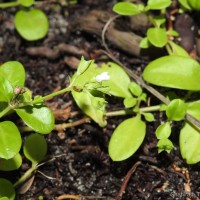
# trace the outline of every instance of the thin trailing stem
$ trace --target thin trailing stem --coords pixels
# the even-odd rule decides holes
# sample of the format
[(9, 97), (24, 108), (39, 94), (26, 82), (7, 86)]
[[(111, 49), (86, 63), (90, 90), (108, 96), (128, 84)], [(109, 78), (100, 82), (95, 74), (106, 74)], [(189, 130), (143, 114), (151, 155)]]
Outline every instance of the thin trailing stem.
[[(131, 110), (117, 110), (119, 111), (115, 111), (107, 112), (105, 115), (105, 116), (110, 117), (123, 115), (134, 114), (135, 112)], [(139, 113), (149, 112), (158, 111), (159, 111), (161, 106), (159, 105), (155, 106), (141, 108), (139, 109)]]
[(4, 8), (2, 9), (6, 8), (18, 6), (20, 5), (19, 1), (16, 1), (14, 2), (0, 3), (0, 8)]

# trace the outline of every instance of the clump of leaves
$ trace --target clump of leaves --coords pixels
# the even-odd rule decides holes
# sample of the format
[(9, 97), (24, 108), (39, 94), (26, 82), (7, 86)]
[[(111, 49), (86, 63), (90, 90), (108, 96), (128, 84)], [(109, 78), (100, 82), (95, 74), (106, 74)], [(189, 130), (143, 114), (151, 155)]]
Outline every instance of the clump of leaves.
[[(145, 5), (141, 3), (137, 4), (138, 3), (124, 2), (120, 2), (115, 4), (113, 8), (113, 11), (121, 15), (128, 16), (137, 15), (141, 13), (146, 13), (153, 26), (153, 27), (148, 28), (147, 32), (145, 37), (141, 40), (140, 45), (141, 48), (147, 48), (151, 46), (152, 45), (159, 48), (166, 47), (167, 50), (170, 54), (170, 49), (175, 48), (174, 45), (178, 46), (171, 41), (171, 38), (175, 37), (179, 35), (175, 30), (171, 29), (167, 30), (166, 28), (166, 24), (165, 9), (171, 5), (172, 1), (170, 0), (159, 1), (157, 0), (148, 0), (146, 5)], [(153, 10), (161, 11), (159, 15), (152, 15), (150, 11)]]
[[(79, 107), (88, 115), (101, 126), (106, 126), (106, 116), (110, 116), (132, 114), (132, 116), (120, 123), (114, 131), (109, 143), (109, 154), (114, 161), (120, 161), (126, 159), (134, 154), (141, 145), (145, 137), (146, 131), (146, 123), (154, 121), (153, 112), (165, 112), (167, 120), (154, 131), (158, 141), (157, 145), (159, 153), (165, 151), (169, 153), (174, 147), (173, 143), (170, 138), (170, 134), (174, 134), (171, 129), (171, 124), (177, 121), (185, 121), (184, 127), (180, 129), (180, 149), (182, 156), (188, 164), (193, 164), (200, 161), (200, 155), (198, 147), (200, 145), (199, 141), (199, 132), (198, 128), (188, 123), (185, 119), (186, 113), (190, 114), (195, 118), (200, 119), (199, 105), (199, 101), (185, 102), (185, 99), (177, 97), (171, 100), (170, 104), (163, 106), (162, 104), (158, 105), (144, 107), (144, 103), (146, 102), (146, 95), (140, 86), (134, 82), (131, 81), (129, 77), (121, 67), (111, 62), (103, 65), (99, 66), (91, 62), (87, 70), (78, 77), (74, 82), (77, 87), (76, 89), (72, 91), (73, 96)], [(191, 58), (184, 52), (182, 55), (164, 56), (166, 57), (159, 58), (148, 64), (143, 73), (143, 78), (148, 82), (155, 85), (164, 87), (191, 91), (195, 92), (200, 90), (198, 82), (200, 74), (200, 64)], [(106, 104), (105, 95), (112, 95), (124, 99), (124, 110), (112, 112), (106, 112)], [(110, 78), (98, 85), (92, 78), (106, 71)], [(77, 74), (75, 74), (72, 80), (76, 78)], [(98, 92), (93, 91), (98, 87)], [(191, 141), (195, 140), (196, 145)]]
[(21, 36), (25, 39), (29, 41), (32, 41), (40, 39), (46, 36), (48, 32), (49, 26), (48, 20), (46, 14), (41, 10), (32, 7), (33, 3), (34, 5), (35, 0), (17, 0), (16, 2), (2, 3), (0, 3), (0, 8), (3, 8), (15, 6), (20, 6), (24, 7), (23, 9), (19, 9), (16, 13), (14, 17), (14, 22), (16, 29)]

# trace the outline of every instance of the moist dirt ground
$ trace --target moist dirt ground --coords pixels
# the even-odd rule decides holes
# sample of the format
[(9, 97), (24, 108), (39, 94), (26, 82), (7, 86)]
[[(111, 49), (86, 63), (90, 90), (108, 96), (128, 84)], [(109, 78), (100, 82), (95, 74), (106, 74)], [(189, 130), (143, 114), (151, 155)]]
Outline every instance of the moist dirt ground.
[[(102, 128), (90, 120), (82, 113), (73, 100), (70, 93), (53, 98), (45, 103), (53, 110), (56, 120), (56, 130), (45, 136), (48, 143), (48, 152), (45, 164), (36, 171), (32, 179), (27, 181), (25, 185), (17, 189), (16, 200), (35, 200), (39, 198), (46, 200), (61, 199), (73, 199), (96, 200), (100, 199), (111, 200), (121, 199), (126, 200), (147, 200), (200, 199), (200, 165), (187, 165), (181, 157), (178, 144), (178, 130), (182, 124), (174, 124), (172, 137), (175, 147), (170, 154), (163, 152), (159, 154), (156, 145), (157, 141), (155, 135), (156, 128), (164, 119), (163, 114), (155, 113), (155, 122), (148, 123), (146, 137), (140, 149), (130, 158), (121, 162), (113, 162), (108, 155), (108, 143), (114, 129), (126, 116), (108, 118), (108, 125)], [(34, 42), (28, 42), (21, 38), (14, 28), (13, 17), (17, 8), (0, 10), (0, 63), (12, 60), (20, 61), (26, 69), (26, 86), (32, 90), (34, 95), (46, 95), (65, 87), (69, 84), (69, 78), (75, 71), (82, 55), (87, 59), (94, 59), (98, 63), (112, 60), (103, 52), (104, 48), (101, 37), (103, 27), (109, 18), (113, 16), (112, 7), (116, 0), (83, 0), (74, 5), (67, 5), (68, 1), (48, 0), (36, 5), (47, 14), (50, 25), (49, 33), (44, 39)], [(107, 30), (106, 42), (113, 54), (124, 64), (139, 75), (146, 65), (154, 58), (166, 52), (154, 49), (143, 53), (137, 44), (137, 38), (144, 37), (145, 31), (149, 25), (145, 17), (136, 20), (125, 17), (117, 18), (116, 25)], [(176, 19), (172, 22), (183, 38), (182, 46), (193, 56), (198, 58), (198, 36), (195, 31), (191, 31), (191, 26), (195, 25), (196, 31), (199, 27), (198, 13), (190, 13), (186, 16), (175, 14)], [(5, 177), (14, 182), (30, 167), (30, 163), (24, 159), (22, 167), (17, 171), (6, 173), (1, 173), (1, 177)], [(113, 98), (108, 105), (108, 110), (116, 110), (123, 109), (121, 101)], [(156, 98), (149, 94), (152, 105), (160, 102)], [(71, 123), (69, 127), (64, 129), (58, 127), (67, 123)], [(175, 2), (168, 12), (176, 9), (177, 5)], [(125, 39), (120, 44), (120, 38)], [(21, 133), (25, 136), (30, 133)], [(185, 43), (190, 43), (185, 48)], [(21, 123), (17, 119), (16, 123)], [(133, 37), (132, 32), (136, 33)]]

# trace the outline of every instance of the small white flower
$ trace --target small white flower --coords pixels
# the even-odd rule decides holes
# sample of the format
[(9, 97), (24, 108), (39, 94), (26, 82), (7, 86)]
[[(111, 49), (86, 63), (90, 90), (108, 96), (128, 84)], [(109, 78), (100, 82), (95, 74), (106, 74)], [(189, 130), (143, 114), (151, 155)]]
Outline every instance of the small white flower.
[(110, 79), (110, 75), (109, 77), (108, 72), (104, 72), (96, 76), (96, 81), (99, 82), (106, 81)]

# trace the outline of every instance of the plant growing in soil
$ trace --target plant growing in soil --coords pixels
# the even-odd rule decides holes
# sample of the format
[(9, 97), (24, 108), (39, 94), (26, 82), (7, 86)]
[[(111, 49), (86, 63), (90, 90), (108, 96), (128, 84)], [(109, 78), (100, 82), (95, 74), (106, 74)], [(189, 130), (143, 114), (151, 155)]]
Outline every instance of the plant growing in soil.
[(16, 29), (21, 36), (25, 39), (31, 41), (37, 40), (42, 38), (46, 36), (48, 32), (49, 25), (48, 20), (46, 14), (42, 11), (38, 9), (30, 7), (35, 3), (35, 0), (18, 0), (14, 2), (2, 3), (0, 3), (0, 8), (6, 8), (16, 6), (23, 6), (24, 8), (17, 11), (14, 17), (14, 22)]
[[(88, 74), (89, 67), (94, 65), (93, 61), (86, 61), (82, 58), (76, 73), (71, 80), (68, 87), (48, 95), (44, 96), (36, 96), (33, 98), (30, 90), (24, 86), (25, 80), (25, 71), (23, 66), (20, 62), (14, 61), (8, 61), (0, 66), (0, 120), (1, 118), (0, 127), (0, 171), (10, 171), (18, 169), (22, 164), (22, 159), (20, 150), (23, 146), (23, 153), (26, 159), (28, 159), (32, 164), (31, 168), (15, 183), (13, 184), (9, 181), (3, 178), (0, 179), (0, 199), (15, 199), (15, 191), (14, 187), (18, 186), (43, 164), (39, 164), (45, 157), (47, 150), (47, 145), (43, 135), (52, 131), (54, 127), (54, 117), (51, 111), (44, 103), (45, 100), (66, 92), (75, 91), (78, 93), (83, 93), (90, 94), (89, 97), (94, 96), (91, 91), (95, 94), (99, 93), (99, 97), (95, 97), (90, 99), (96, 107), (94, 113), (98, 111), (98, 110), (103, 111), (102, 105), (103, 107), (105, 104), (105, 100), (101, 96), (108, 91), (108, 87), (103, 85), (103, 82), (109, 79), (110, 77), (107, 72), (98, 71), (90, 77), (87, 77), (85, 84), (79, 84), (83, 74)], [(22, 137), (18, 127), (16, 124), (9, 120), (8, 116), (14, 113), (16, 113), (28, 127), (36, 133), (32, 134), (25, 138), (25, 142), (22, 142)]]
[[(157, 105), (144, 107), (144, 103), (146, 102), (146, 95), (140, 86), (134, 82), (131, 82), (129, 77), (121, 67), (113, 63), (104, 64), (99, 68), (94, 64), (90, 65), (87, 71), (81, 75), (77, 79), (76, 85), (79, 86), (78, 93), (77, 90), (72, 91), (73, 96), (79, 107), (88, 115), (101, 126), (106, 126), (105, 116), (127, 115), (134, 115), (120, 123), (114, 131), (109, 144), (109, 154), (114, 161), (120, 161), (126, 159), (135, 153), (142, 143), (145, 137), (146, 131), (146, 122), (151, 122), (155, 120), (152, 112), (158, 111), (166, 113), (166, 122), (160, 125), (157, 129), (155, 134), (158, 140), (158, 152), (166, 151), (169, 153), (174, 147), (170, 137), (172, 131), (171, 126), (174, 121), (185, 121), (185, 125), (180, 129), (180, 148), (182, 156), (188, 164), (193, 164), (199, 162), (199, 158), (200, 152), (198, 147), (200, 143), (199, 132), (198, 127), (192, 125), (185, 120), (186, 113), (190, 114), (200, 120), (200, 115), (199, 108), (200, 104), (199, 100), (195, 101), (187, 102), (186, 101), (190, 93), (200, 90), (200, 86), (198, 82), (200, 75), (199, 63), (191, 58), (177, 55), (167, 56), (155, 60), (146, 67), (143, 73), (143, 79), (152, 84), (164, 87), (185, 90), (189, 91), (185, 98), (181, 98), (177, 95), (174, 97), (170, 97), (170, 102), (166, 105)], [(110, 112), (106, 112), (104, 94), (107, 94), (118, 97), (123, 98), (125, 109), (120, 111)], [(110, 75), (109, 80), (103, 82), (99, 90), (94, 92), (94, 89), (97, 85), (87, 81), (90, 80), (97, 74), (105, 71)], [(178, 70), (173, 70), (175, 66)], [(86, 85), (83, 90), (82, 85)]]

